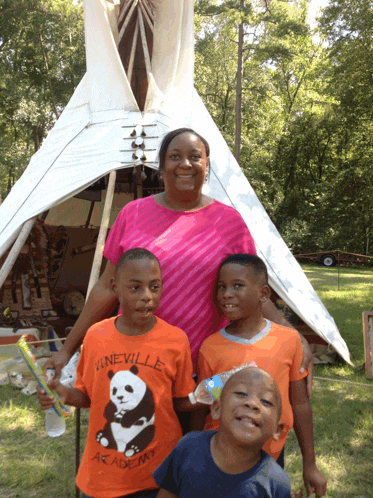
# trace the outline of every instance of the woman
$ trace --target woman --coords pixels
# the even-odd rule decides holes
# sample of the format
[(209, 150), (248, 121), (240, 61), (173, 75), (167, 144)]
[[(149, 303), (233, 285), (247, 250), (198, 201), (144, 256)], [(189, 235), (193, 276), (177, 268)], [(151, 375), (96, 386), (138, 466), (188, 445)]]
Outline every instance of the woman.
[[(205, 139), (192, 130), (183, 127), (167, 134), (160, 147), (159, 160), (159, 170), (165, 186), (165, 192), (150, 197), (133, 201), (124, 207), (118, 216), (111, 230), (105, 246), (104, 255), (108, 259), (104, 272), (92, 290), (80, 316), (65, 342), (64, 347), (45, 364), (46, 368), (56, 368), (56, 375), (81, 343), (86, 332), (91, 325), (105, 317), (117, 303), (111, 292), (111, 279), (120, 256), (129, 248), (142, 247), (154, 253), (160, 261), (164, 283), (161, 302), (156, 315), (173, 325), (180, 327), (188, 335), (191, 348), (194, 365), (199, 347), (205, 338), (226, 324), (212, 300), (214, 282), (220, 262), (228, 255), (234, 253), (245, 253), (256, 254), (254, 242), (246, 225), (237, 211), (203, 194), (202, 188), (209, 172), (209, 145)], [(278, 323), (289, 325), (270, 301), (264, 311), (266, 317)], [(306, 353), (304, 363), (309, 363), (309, 352)]]

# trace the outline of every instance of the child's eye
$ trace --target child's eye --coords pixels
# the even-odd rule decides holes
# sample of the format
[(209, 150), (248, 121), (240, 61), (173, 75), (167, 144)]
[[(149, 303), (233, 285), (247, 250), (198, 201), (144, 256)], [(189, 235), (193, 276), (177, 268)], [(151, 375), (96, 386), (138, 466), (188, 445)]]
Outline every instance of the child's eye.
[(198, 161), (202, 158), (198, 155), (194, 155), (190, 158), (194, 161)]
[(134, 285), (130, 287), (130, 291), (131, 290), (135, 291), (139, 289), (139, 286), (138, 285)]
[(263, 399), (261, 400), (262, 404), (263, 404), (267, 406), (273, 406), (273, 403), (270, 401), (266, 399)]
[(238, 283), (234, 285), (234, 288), (237, 289), (243, 287), (243, 285), (242, 284), (238, 284)]
[(168, 157), (170, 157), (170, 159), (175, 160), (179, 159), (179, 156), (176, 154), (172, 154)]
[(236, 395), (240, 397), (244, 397), (248, 395), (244, 392), (235, 392)]
[(218, 290), (221, 290), (225, 288), (226, 287), (222, 284), (218, 284), (217, 287)]
[(159, 289), (159, 285), (153, 285), (155, 286), (151, 286), (151, 290), (153, 291), (157, 291)]

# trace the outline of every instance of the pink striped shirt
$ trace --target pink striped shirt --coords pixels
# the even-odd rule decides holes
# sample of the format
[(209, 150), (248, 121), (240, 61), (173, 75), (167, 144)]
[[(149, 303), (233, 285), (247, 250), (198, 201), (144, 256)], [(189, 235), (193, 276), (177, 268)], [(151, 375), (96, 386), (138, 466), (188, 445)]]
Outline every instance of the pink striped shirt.
[(218, 310), (213, 301), (213, 290), (218, 268), (222, 260), (230, 254), (243, 253), (256, 254), (254, 243), (247, 226), (238, 212), (216, 200), (212, 204), (193, 212), (183, 212), (171, 210), (158, 205), (152, 196), (131, 202), (122, 209), (110, 231), (105, 247), (104, 256), (116, 265), (121, 255), (128, 249), (139, 247), (147, 249), (157, 256), (161, 265), (163, 281), (163, 293), (156, 315), (170, 324), (181, 328), (189, 337), (194, 367), (199, 347), (208, 336), (224, 327), (227, 323)]

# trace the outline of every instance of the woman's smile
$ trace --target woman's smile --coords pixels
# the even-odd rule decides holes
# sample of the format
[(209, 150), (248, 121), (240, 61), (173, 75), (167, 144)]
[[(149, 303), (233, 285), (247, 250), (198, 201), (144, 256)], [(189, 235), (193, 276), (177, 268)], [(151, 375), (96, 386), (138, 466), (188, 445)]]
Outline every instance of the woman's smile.
[(166, 153), (164, 167), (162, 173), (165, 187), (170, 193), (184, 191), (195, 191), (200, 192), (204, 183), (206, 176), (206, 172), (207, 158), (205, 148), (202, 142), (198, 137), (191, 133), (184, 133), (175, 137), (170, 143)]

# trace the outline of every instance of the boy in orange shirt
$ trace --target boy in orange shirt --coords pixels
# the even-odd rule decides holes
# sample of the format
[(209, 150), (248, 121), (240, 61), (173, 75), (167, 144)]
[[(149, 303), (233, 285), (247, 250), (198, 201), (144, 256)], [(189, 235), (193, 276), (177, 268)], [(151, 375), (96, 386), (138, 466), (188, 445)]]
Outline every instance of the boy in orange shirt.
[[(302, 351), (300, 339), (296, 331), (270, 322), (263, 317), (262, 306), (269, 297), (270, 292), (266, 267), (263, 261), (256, 256), (244, 254), (234, 254), (226, 258), (220, 265), (217, 286), (217, 299), (224, 314), (231, 322), (227, 327), (207, 338), (200, 348), (198, 364), (198, 377), (199, 381), (225, 371), (231, 370), (251, 360), (271, 375), (279, 387), (282, 398), (283, 410), (281, 419), (284, 424), (284, 431), (278, 440), (270, 438), (262, 448), (276, 460), (281, 454), (289, 430), (294, 426), (303, 457), (303, 475), (308, 497), (315, 491), (318, 498), (326, 494), (326, 480), (316, 466), (313, 442), (313, 427), (311, 406), (307, 394), (305, 380), (307, 372), (299, 373), (302, 360)], [(218, 423), (208, 415), (204, 429), (218, 429)]]
[[(77, 485), (88, 498), (149, 497), (155, 498), (158, 491), (152, 474), (183, 436), (174, 408), (181, 410), (190, 405), (187, 395), (196, 388), (192, 376), (192, 363), (188, 339), (184, 332), (154, 316), (162, 293), (162, 282), (160, 266), (156, 256), (144, 249), (131, 249), (123, 254), (118, 263), (112, 283), (112, 291), (117, 297), (122, 309), (122, 315), (99, 322), (90, 328), (85, 337), (77, 371), (77, 378), (74, 388), (66, 388), (57, 381), (49, 381), (49, 386), (56, 390), (64, 403), (77, 407), (91, 407), (86, 445), (76, 480)], [(38, 398), (43, 410), (53, 406), (54, 399), (39, 390)]]

